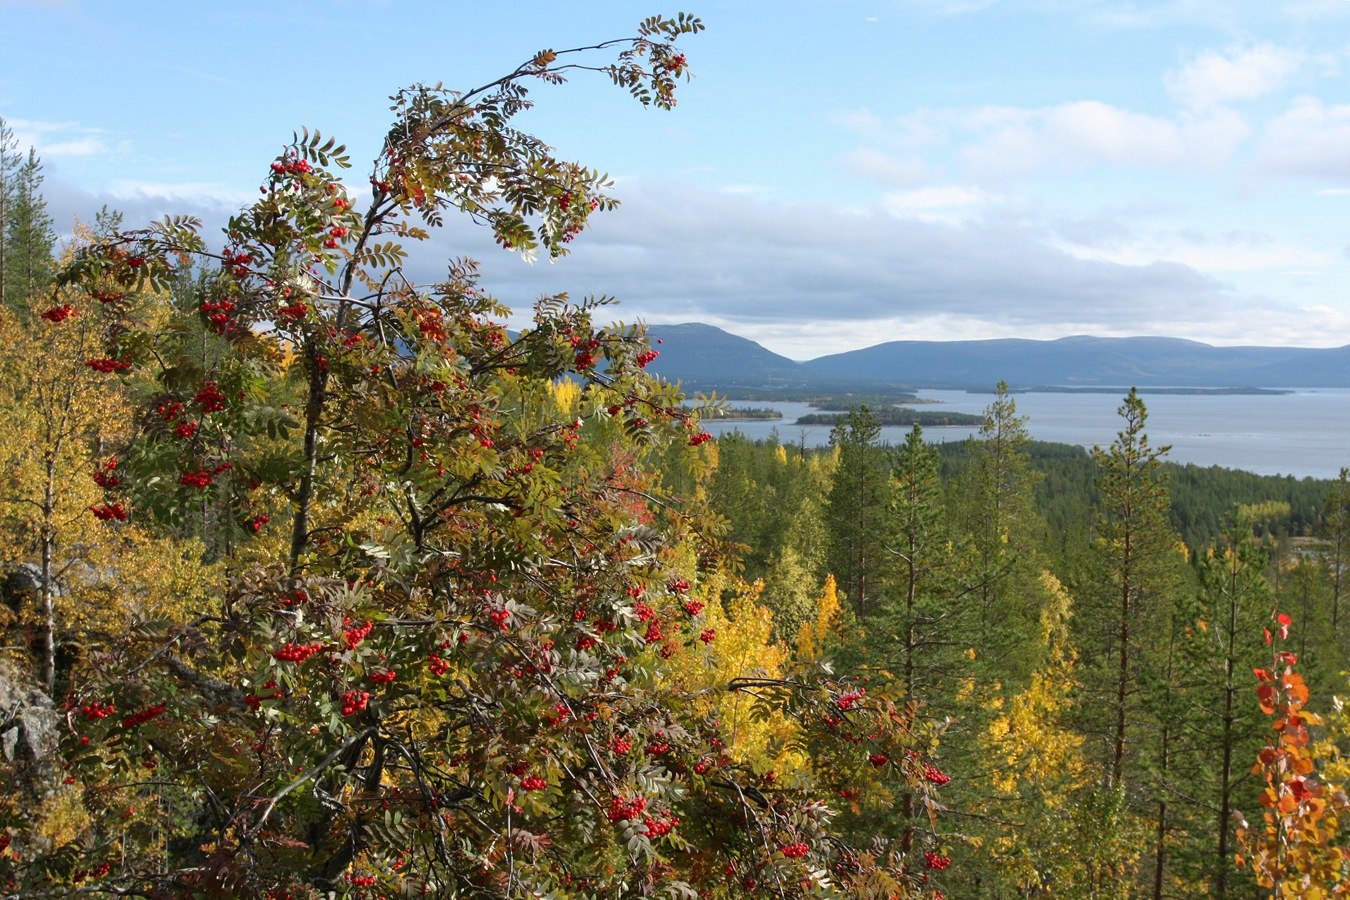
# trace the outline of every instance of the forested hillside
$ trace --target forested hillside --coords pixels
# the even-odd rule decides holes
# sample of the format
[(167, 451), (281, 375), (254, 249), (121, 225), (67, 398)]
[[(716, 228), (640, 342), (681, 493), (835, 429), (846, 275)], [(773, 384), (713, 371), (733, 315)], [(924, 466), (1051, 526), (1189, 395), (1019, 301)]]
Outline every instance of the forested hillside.
[(702, 30), (696, 18), (646, 19), (633, 37), (559, 55), (548, 50), (475, 92), (417, 85), (400, 92), (364, 210), (342, 180), (344, 147), (303, 130), (262, 171), (259, 199), (230, 220), (221, 243), (186, 216), (131, 227), (107, 211), (60, 242), (42, 201), (41, 161), (0, 127), (0, 589), (0, 698), (0, 880), (11, 897), (865, 898), (1308, 896), (1350, 883), (1343, 852), (1350, 721), (1337, 706), (1350, 639), (1341, 579), (1350, 545), (1350, 473), (1323, 484), (1170, 466), (1147, 438), (1147, 410), (1134, 392), (1122, 401), (1121, 439), (1098, 453), (1030, 443), (1012, 397), (1000, 389), (971, 443), (938, 451), (915, 428), (901, 447), (883, 447), (867, 407), (852, 409), (823, 452), (709, 437), (675, 388), (645, 369), (659, 354), (639, 327), (604, 324), (604, 303), (546, 296), (518, 334), (470, 259), (453, 261), (444, 282), (420, 286), (405, 279), (406, 250), (458, 211), (487, 227), (505, 250), (561, 258), (592, 216), (613, 207), (606, 180), (514, 127), (534, 85), (597, 68), (644, 105), (669, 109), (688, 62), (674, 42)]

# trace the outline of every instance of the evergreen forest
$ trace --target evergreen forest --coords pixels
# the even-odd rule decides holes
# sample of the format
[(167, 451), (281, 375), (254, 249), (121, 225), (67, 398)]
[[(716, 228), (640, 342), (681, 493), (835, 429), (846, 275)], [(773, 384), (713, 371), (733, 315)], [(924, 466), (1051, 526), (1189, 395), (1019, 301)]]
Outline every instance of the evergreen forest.
[(471, 259), (449, 260), (442, 282), (413, 283), (404, 261), (450, 214), (472, 217), (508, 252), (557, 258), (614, 202), (604, 175), (564, 159), (513, 123), (535, 84), (601, 72), (642, 105), (668, 110), (689, 65), (676, 43), (703, 27), (685, 15), (644, 20), (631, 38), (537, 57), (472, 92), (416, 85), (393, 97), (393, 123), (368, 183), (348, 192), (345, 148), (304, 129), (262, 171), (260, 198), (211, 237), (189, 216), (132, 224), (110, 209), (59, 234), (42, 197), (42, 162), (0, 123), (0, 775), (0, 889), (9, 897), (919, 898), (1336, 897), (1349, 889), (1350, 717), (1337, 698), (1350, 668), (1350, 608), (1341, 583), (1350, 549), (1350, 470), (1322, 482), (1175, 465), (1149, 441), (1147, 407), (1133, 391), (1121, 399), (1118, 440), (1095, 450), (1031, 442), (1012, 395), (1001, 385), (970, 442), (934, 447), (916, 425), (901, 446), (885, 446), (867, 405), (848, 410), (821, 451), (707, 434), (698, 420), (707, 403), (644, 371), (659, 351), (604, 298), (541, 297), (519, 333)]

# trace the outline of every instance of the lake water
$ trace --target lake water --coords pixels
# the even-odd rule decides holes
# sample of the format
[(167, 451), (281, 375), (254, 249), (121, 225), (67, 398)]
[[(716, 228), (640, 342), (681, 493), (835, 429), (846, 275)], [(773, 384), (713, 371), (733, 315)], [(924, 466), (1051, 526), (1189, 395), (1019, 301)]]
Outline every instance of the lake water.
[[(1350, 463), (1350, 389), (1307, 389), (1279, 395), (1198, 395), (1153, 393), (1140, 389), (1148, 410), (1147, 432), (1152, 446), (1172, 445), (1169, 461), (1240, 469), (1267, 475), (1331, 478)], [(1092, 447), (1112, 444), (1122, 423), (1117, 413), (1128, 388), (1116, 393), (1023, 393), (1014, 395), (1019, 415), (1028, 417), (1027, 427), (1033, 439)], [(782, 443), (817, 447), (829, 445), (830, 426), (795, 426), (796, 417), (817, 411), (803, 403), (737, 402), (731, 406), (772, 407), (784, 413), (781, 420), (766, 422), (705, 422), (705, 428), (715, 436), (737, 430), (751, 438), (765, 439), (775, 432)], [(980, 414), (992, 400), (992, 395), (950, 391), (918, 391), (919, 398), (936, 402), (918, 408)], [(963, 440), (979, 430), (965, 427), (924, 428), (925, 437), (932, 442)], [(882, 428), (882, 440), (895, 445), (902, 442), (909, 428)]]

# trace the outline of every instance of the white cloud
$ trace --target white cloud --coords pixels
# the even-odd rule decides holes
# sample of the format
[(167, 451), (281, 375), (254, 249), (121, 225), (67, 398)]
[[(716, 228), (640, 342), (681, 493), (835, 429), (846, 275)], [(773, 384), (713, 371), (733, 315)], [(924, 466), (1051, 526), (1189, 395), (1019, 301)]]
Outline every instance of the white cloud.
[(883, 206), (894, 215), (928, 221), (956, 222), (978, 214), (979, 210), (994, 201), (994, 197), (980, 188), (958, 185), (945, 185), (888, 193), (883, 199)]
[(868, 147), (862, 147), (838, 157), (839, 163), (844, 170), (854, 175), (885, 184), (903, 186), (920, 184), (932, 175), (932, 169), (921, 160), (907, 156), (899, 156)]
[(6, 124), (12, 131), (20, 148), (33, 147), (40, 157), (75, 156), (87, 156), (105, 153), (110, 149), (102, 129), (88, 127), (76, 122), (63, 122), (17, 119), (7, 119)]
[(1207, 50), (1164, 78), (1167, 90), (1174, 99), (1191, 109), (1206, 110), (1218, 105), (1255, 100), (1274, 92), (1284, 85), (1304, 61), (1303, 55), (1293, 50), (1268, 43), (1230, 47), (1224, 51)]
[(239, 191), (216, 183), (177, 183), (118, 180), (111, 183), (108, 190), (112, 197), (120, 201), (153, 199), (192, 204), (200, 203), (215, 206), (240, 207), (252, 201), (257, 195)]
[(1250, 127), (1240, 115), (1229, 110), (1218, 110), (1201, 117), (1186, 116), (1174, 119), (1138, 113), (1097, 101), (1074, 101), (1046, 108), (977, 110), (965, 116), (964, 126), (970, 133), (969, 143), (957, 154), (972, 176), (999, 179), (1028, 175), (1049, 166), (1075, 168), (1102, 164), (1130, 168), (1192, 168), (1215, 169), (1225, 164), (1250, 133)]
[(1304, 97), (1296, 100), (1289, 109), (1268, 124), (1262, 137), (1256, 165), (1258, 170), (1277, 174), (1331, 179), (1342, 182), (1350, 181), (1350, 104), (1328, 105), (1316, 98)]

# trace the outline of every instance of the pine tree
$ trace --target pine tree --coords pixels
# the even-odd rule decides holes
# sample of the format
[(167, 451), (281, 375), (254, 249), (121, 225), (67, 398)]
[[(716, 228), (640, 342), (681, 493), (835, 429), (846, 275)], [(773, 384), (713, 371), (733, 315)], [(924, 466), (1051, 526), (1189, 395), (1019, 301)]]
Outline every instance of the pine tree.
[(41, 303), (40, 295), (50, 282), (53, 250), (56, 239), (41, 188), (43, 183), (42, 164), (32, 148), (15, 173), (4, 219), (3, 303), (17, 310)]
[(1331, 622), (1333, 635), (1337, 638), (1338, 646), (1341, 632), (1340, 615), (1343, 591), (1343, 578), (1347, 555), (1350, 554), (1350, 469), (1341, 468), (1337, 479), (1333, 484), (1326, 501), (1323, 515), (1322, 534), (1328, 545), (1327, 559), (1331, 588)]
[(1001, 680), (1016, 682), (1015, 688), (1023, 687), (1040, 660), (1034, 648), (1038, 643), (1041, 610), (1035, 600), (1042, 596), (1040, 576), (1044, 566), (1036, 546), (1042, 527), (1034, 505), (1034, 491), (1041, 477), (1031, 467), (1026, 417), (1019, 416), (1006, 382), (998, 383), (994, 400), (985, 410), (979, 438), (969, 441), (969, 464), (962, 470), (952, 493), (952, 504), (972, 546), (978, 610), (979, 648), (982, 661), (997, 668)]
[(1106, 627), (1098, 639), (1104, 641), (1101, 669), (1107, 694), (1104, 700), (1109, 713), (1105, 783), (1116, 788), (1124, 783), (1127, 757), (1131, 749), (1132, 718), (1138, 703), (1137, 686), (1151, 631), (1165, 627), (1170, 613), (1168, 596), (1180, 557), (1176, 551), (1180, 540), (1170, 527), (1170, 506), (1162, 460), (1170, 447), (1152, 448), (1146, 433), (1147, 409), (1133, 388), (1118, 411), (1125, 423), (1110, 449), (1094, 448), (1093, 455), (1099, 469), (1097, 484), (1102, 500), (1095, 547), (1101, 568), (1099, 585), (1103, 602), (1098, 617)]
[(22, 157), (18, 151), (17, 140), (6, 124), (4, 119), (0, 117), (0, 307), (6, 307), (9, 302), (7, 291), (9, 258), (8, 242), (7, 237), (14, 204), (15, 186), (17, 172), (22, 164)]
[(1241, 784), (1250, 783), (1248, 762), (1260, 747), (1263, 722), (1250, 697), (1252, 671), (1265, 663), (1268, 652), (1261, 639), (1263, 622), (1268, 618), (1272, 603), (1270, 587), (1263, 576), (1266, 560), (1247, 520), (1240, 516), (1229, 527), (1226, 545), (1212, 550), (1202, 566), (1199, 616), (1190, 631), (1186, 659), (1189, 676), (1185, 693), (1189, 708), (1184, 717), (1194, 745), (1188, 749), (1193, 756), (1182, 783), (1175, 785), (1177, 795), (1196, 798), (1205, 805), (1195, 813), (1202, 817), (1193, 832), (1197, 841), (1209, 838), (1200, 874), (1208, 880), (1211, 897), (1230, 897), (1234, 888), (1230, 821)]
[(841, 590), (852, 604), (860, 620), (864, 620), (873, 610), (879, 551), (879, 526), (884, 506), (884, 490), (887, 477), (883, 450), (878, 446), (880, 428), (866, 405), (851, 410), (833, 429), (830, 439), (837, 456), (837, 466), (833, 485), (829, 494), (827, 514), (830, 525), (830, 541), (829, 564)]

